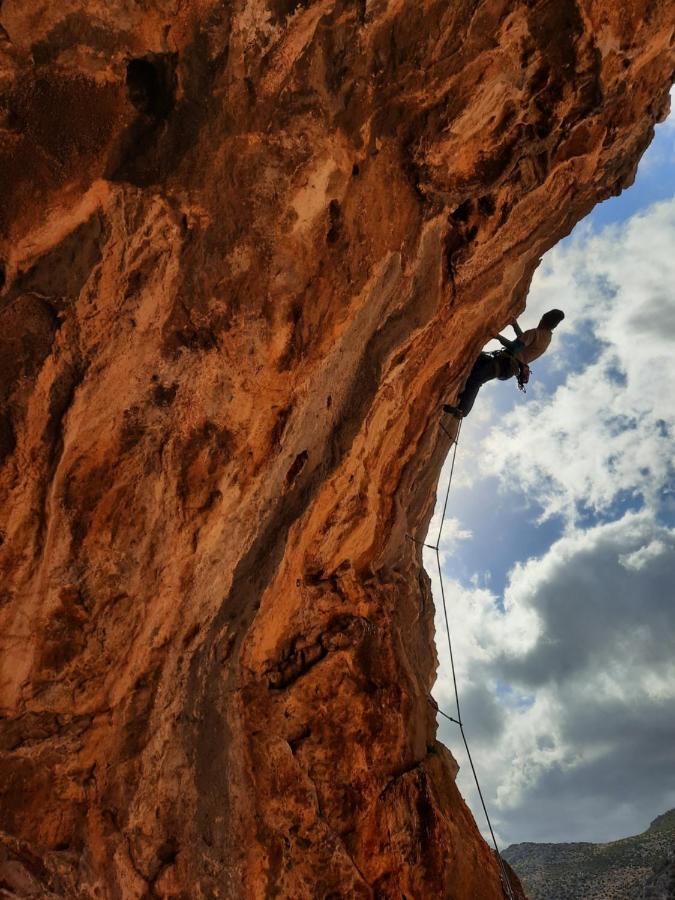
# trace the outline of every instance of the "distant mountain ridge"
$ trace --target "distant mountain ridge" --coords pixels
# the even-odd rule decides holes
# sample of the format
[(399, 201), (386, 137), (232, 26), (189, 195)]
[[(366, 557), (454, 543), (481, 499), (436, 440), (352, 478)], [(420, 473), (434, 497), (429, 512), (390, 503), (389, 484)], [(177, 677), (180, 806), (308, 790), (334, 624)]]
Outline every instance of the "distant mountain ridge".
[(655, 818), (646, 831), (641, 834), (608, 843), (522, 843), (509, 846), (502, 854), (517, 873), (530, 900), (675, 900), (675, 808)]

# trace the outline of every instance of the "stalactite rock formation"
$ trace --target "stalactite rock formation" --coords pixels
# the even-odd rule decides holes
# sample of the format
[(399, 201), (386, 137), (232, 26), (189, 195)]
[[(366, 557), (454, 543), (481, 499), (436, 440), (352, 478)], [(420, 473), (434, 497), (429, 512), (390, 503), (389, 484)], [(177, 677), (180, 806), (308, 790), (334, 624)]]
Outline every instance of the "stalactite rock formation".
[(405, 534), (423, 537), (448, 441), (438, 427), (439, 404), (454, 399), (480, 346), (524, 307), (528, 284), (541, 256), (599, 201), (629, 185), (656, 123), (666, 115), (673, 64), (673, 0), (190, 0), (3, 0), (0, 9), (0, 463), (0, 848), (0, 893), (6, 897), (131, 898), (499, 898), (499, 869), (456, 788), (453, 756), (436, 739), (436, 715), (427, 699), (435, 677), (432, 597), (419, 552)]

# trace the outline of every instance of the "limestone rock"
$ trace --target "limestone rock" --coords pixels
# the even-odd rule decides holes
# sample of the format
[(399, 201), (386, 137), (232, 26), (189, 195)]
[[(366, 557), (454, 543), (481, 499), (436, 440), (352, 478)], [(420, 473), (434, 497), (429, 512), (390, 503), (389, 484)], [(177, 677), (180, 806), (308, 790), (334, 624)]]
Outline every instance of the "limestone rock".
[(454, 785), (455, 764), (435, 739), (435, 714), (427, 699), (435, 674), (432, 599), (419, 553), (406, 534), (424, 535), (448, 441), (436, 425), (439, 403), (453, 399), (484, 340), (521, 310), (539, 257), (600, 200), (630, 184), (638, 160), (667, 109), (673, 61), (673, 0), (423, 0), (143, 0), (3, 0), (0, 11), (0, 283), (0, 567), (0, 768), (1, 887), (7, 896), (110, 898), (495, 898), (501, 896), (497, 866)]

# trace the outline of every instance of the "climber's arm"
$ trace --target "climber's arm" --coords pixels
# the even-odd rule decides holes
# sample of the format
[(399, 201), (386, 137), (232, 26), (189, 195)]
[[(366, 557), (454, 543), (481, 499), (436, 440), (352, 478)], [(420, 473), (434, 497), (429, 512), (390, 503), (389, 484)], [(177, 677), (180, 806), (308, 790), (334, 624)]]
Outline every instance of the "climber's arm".
[(518, 323), (516, 319), (514, 319), (510, 324), (518, 338), (522, 337), (523, 333), (523, 332)]
[(498, 334), (493, 337), (500, 342), (503, 347), (512, 352), (516, 352), (522, 348), (522, 342), (517, 339), (513, 341)]

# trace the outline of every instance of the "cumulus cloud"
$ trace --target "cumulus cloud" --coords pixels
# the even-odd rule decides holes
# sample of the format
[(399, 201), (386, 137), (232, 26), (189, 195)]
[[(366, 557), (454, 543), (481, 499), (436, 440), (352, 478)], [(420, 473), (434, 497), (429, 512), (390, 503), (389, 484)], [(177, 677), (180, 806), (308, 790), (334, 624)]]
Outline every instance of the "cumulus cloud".
[(663, 554), (667, 549), (666, 544), (660, 540), (653, 540), (648, 544), (644, 545), (634, 552), (620, 556), (619, 561), (626, 569), (631, 570), (640, 571), (650, 560)]
[[(675, 569), (675, 530), (657, 524), (648, 513), (629, 513), (618, 520), (563, 537), (542, 557), (515, 568), (502, 605), (486, 590), (471, 590), (450, 581), (447, 591), (463, 717), (492, 804), (498, 830), (503, 841), (613, 838), (662, 811), (669, 796), (675, 803), (675, 658), (675, 615), (672, 586)], [(442, 708), (454, 715), (454, 697), (443, 621), (439, 613), (437, 624), (441, 675), (434, 694)], [(442, 725), (442, 736), (463, 762), (459, 738), (450, 723)], [(459, 782), (477, 811), (479, 807), (466, 762)], [(640, 558), (640, 567), (626, 570), (626, 558)], [(584, 818), (592, 802), (595, 815)]]

